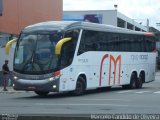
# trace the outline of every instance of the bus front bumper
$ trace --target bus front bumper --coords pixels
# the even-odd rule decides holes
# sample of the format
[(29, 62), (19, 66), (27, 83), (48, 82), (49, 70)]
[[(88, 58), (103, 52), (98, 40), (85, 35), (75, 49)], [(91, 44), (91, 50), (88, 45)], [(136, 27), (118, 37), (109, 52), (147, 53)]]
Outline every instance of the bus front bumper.
[(58, 92), (59, 90), (59, 79), (53, 80), (47, 80), (49, 79), (41, 80), (31, 80), (19, 79), (14, 81), (14, 85), (13, 86), (14, 90), (18, 90), (33, 91), (41, 91), (54, 92)]

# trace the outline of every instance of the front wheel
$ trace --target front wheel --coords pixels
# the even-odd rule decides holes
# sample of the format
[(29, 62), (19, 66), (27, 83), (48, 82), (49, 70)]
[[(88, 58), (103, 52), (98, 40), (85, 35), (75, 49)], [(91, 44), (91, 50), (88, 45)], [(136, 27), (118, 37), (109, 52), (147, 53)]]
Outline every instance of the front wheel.
[(47, 91), (35, 91), (36, 94), (40, 96), (44, 96), (43, 97), (48, 95), (49, 92)]
[(77, 81), (75, 91), (72, 93), (77, 96), (84, 94), (86, 88), (85, 85), (85, 80), (81, 77), (79, 77)]

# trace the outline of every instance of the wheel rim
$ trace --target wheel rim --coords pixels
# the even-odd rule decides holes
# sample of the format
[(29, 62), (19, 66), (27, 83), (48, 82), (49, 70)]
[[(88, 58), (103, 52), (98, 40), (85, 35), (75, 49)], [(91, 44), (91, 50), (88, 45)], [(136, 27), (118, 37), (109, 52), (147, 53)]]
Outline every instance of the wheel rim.
[(132, 87), (135, 88), (136, 84), (134, 78), (132, 81)]
[(77, 93), (82, 93), (83, 91), (83, 86), (81, 82), (78, 82), (77, 85), (76, 89)]
[(130, 85), (131, 89), (135, 89), (136, 87), (136, 77), (133, 75), (131, 79), (131, 84)]
[(142, 82), (143, 76), (142, 78), (141, 74), (138, 80), (138, 88), (141, 88), (142, 86)]

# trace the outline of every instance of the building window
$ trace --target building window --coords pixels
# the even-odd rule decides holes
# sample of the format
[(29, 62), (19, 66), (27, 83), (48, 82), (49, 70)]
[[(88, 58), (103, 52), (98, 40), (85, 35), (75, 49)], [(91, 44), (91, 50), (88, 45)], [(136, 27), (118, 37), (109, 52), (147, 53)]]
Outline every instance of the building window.
[(3, 7), (2, 4), (2, 0), (0, 0), (0, 16), (2, 16), (2, 11)]

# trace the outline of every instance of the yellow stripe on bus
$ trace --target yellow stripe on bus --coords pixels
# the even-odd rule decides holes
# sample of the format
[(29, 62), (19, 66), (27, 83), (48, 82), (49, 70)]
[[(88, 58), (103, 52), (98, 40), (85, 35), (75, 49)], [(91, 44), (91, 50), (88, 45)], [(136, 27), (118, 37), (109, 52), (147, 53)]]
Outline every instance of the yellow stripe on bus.
[(56, 55), (60, 55), (62, 46), (63, 46), (63, 44), (71, 40), (71, 38), (64, 38), (62, 39), (57, 43), (55, 49), (56, 47), (55, 52)]
[(17, 41), (17, 38), (16, 38), (14, 39), (13, 39), (8, 42), (7, 43), (5, 47), (5, 52), (8, 56), (10, 49), (10, 48), (12, 44), (13, 43)]

